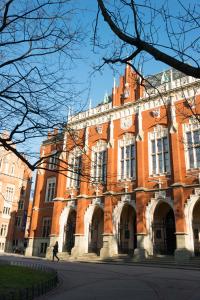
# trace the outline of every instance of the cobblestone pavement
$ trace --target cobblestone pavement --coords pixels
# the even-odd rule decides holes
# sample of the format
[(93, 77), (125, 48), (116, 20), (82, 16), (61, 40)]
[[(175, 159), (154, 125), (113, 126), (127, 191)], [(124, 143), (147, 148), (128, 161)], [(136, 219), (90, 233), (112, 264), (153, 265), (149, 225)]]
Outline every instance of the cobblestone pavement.
[(21, 256), (12, 255), (1, 255), (0, 259), (25, 261), (48, 266), (55, 268), (58, 272), (60, 280), (58, 287), (37, 300), (98, 300), (102, 299), (107, 300), (178, 300), (200, 300), (200, 270), (190, 270), (171, 268), (164, 268), (160, 267), (127, 265), (83, 263), (73, 262), (53, 262), (42, 259), (25, 258)]

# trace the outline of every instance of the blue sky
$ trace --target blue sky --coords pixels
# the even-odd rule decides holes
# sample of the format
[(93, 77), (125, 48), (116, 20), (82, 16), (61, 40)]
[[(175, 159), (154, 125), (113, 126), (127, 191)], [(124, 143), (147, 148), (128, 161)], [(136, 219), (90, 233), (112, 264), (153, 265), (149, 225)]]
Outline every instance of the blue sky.
[[(102, 62), (102, 57), (108, 53), (108, 49), (103, 49), (95, 48), (95, 54), (93, 51), (93, 45), (91, 39), (93, 36), (93, 31), (94, 23), (97, 11), (97, 0), (76, 0), (76, 4), (79, 9), (81, 9), (81, 14), (77, 14), (77, 22), (82, 24), (87, 33), (84, 43), (80, 50), (80, 55), (83, 59), (78, 60), (75, 65), (75, 67), (71, 74), (73, 74), (75, 80), (80, 88), (84, 88), (87, 90), (82, 95), (82, 101), (84, 109), (86, 108), (90, 97), (92, 100), (92, 105), (95, 106), (103, 100), (105, 92), (111, 93), (112, 89), (114, 75), (118, 83), (119, 75), (124, 73), (124, 66), (120, 66), (114, 72), (109, 66), (105, 66), (100, 72), (94, 72), (93, 67), (95, 65), (100, 65)], [(168, 69), (168, 66), (154, 60), (150, 60), (145, 63), (144, 73), (150, 75)], [(99, 36), (105, 40), (103, 41), (109, 40), (111, 45), (116, 42), (117, 38), (113, 37), (111, 31), (108, 27), (108, 25), (103, 22), (100, 16), (99, 29)], [(168, 2), (170, 10), (175, 14), (178, 14), (180, 7), (177, 0), (169, 0)], [(160, 30), (159, 43), (162, 38), (162, 43), (167, 43), (167, 37), (165, 29), (161, 26)], [(158, 5), (167, 2), (163, 0), (151, 0), (151, 3)], [(196, 0), (185, 0), (181, 2), (185, 5), (191, 4), (197, 2)], [(158, 17), (156, 21), (158, 26), (161, 21)], [(113, 1), (105, 1), (105, 3), (110, 3)], [(148, 12), (145, 17), (148, 18)]]
[[(76, 110), (74, 108), (74, 113), (78, 111), (87, 109), (89, 103), (89, 99), (91, 98), (93, 107), (102, 101), (106, 92), (111, 93), (113, 85), (114, 76), (118, 83), (119, 76), (124, 74), (125, 66), (121, 66), (113, 70), (108, 66), (104, 66), (104, 68), (99, 71), (94, 72), (94, 65), (101, 65), (102, 61), (102, 57), (108, 55), (109, 47), (106, 49), (95, 48), (94, 50), (92, 41), (94, 24), (97, 11), (97, 0), (76, 0), (71, 3), (76, 5), (79, 10), (75, 16), (74, 20), (84, 31), (85, 36), (83, 43), (77, 46), (77, 53), (78, 59), (74, 61), (72, 67), (69, 72), (66, 72), (66, 78), (72, 77), (74, 83), (73, 85), (75, 90), (83, 90), (79, 97), (81, 101), (82, 105), (78, 106)], [(161, 63), (154, 60), (146, 61), (144, 73), (150, 75), (168, 69), (169, 67)], [(109, 40), (111, 46), (118, 40), (112, 35), (111, 31), (100, 16), (99, 29), (99, 36), (105, 40), (103, 41)], [(169, 6), (175, 14), (178, 13), (178, 9), (176, 5), (179, 0), (168, 0)], [(159, 39), (162, 38), (162, 42), (166, 42), (166, 31), (161, 27), (161, 31)], [(159, 5), (166, 2), (165, 0), (151, 0), (152, 3)], [(196, 0), (181, 0), (186, 5), (190, 3), (199, 2)], [(37, 142), (37, 148), (37, 152), (41, 141)], [(104, 1), (106, 4), (115, 0)], [(160, 20), (156, 20), (158, 27)], [(144, 17), (148, 19), (148, 14)], [(67, 117), (67, 110), (66, 115)]]

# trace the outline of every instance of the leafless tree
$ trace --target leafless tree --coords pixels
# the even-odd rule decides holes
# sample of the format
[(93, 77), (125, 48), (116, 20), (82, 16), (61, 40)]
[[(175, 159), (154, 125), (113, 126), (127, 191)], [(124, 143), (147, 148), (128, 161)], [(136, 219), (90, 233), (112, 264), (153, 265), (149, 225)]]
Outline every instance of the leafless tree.
[(40, 161), (33, 162), (24, 152), (24, 142), (29, 141), (29, 150), (34, 137), (46, 136), (49, 129), (65, 127), (68, 106), (76, 96), (73, 86), (72, 78), (63, 75), (68, 73), (75, 59), (78, 58), (77, 49), (83, 39), (81, 30), (75, 21), (76, 15), (76, 10), (74, 1), (64, 0), (40, 0), (34, 1), (20, 0), (2, 0), (0, 6), (0, 133), (0, 146), (15, 153), (21, 159), (33, 170), (39, 166)]
[[(115, 0), (111, 1), (97, 0), (98, 4), (98, 9), (97, 20), (95, 28), (95, 37), (98, 36), (99, 22), (101, 22), (100, 13), (103, 15), (103, 22), (106, 22), (116, 39), (112, 43), (113, 47), (106, 41), (110, 48), (108, 56), (103, 58), (105, 63), (126, 63), (133, 59), (134, 68), (138, 64), (152, 58), (156, 61), (162, 62), (167, 65), (189, 76), (200, 78), (200, 68), (199, 63), (200, 55), (199, 37), (200, 21), (200, 7), (198, 1), (195, 0), (187, 2), (181, 0), (173, 1), (164, 1), (144, 0), (140, 1), (130, 0)], [(101, 40), (101, 45), (104, 43)]]
[[(195, 0), (188, 2), (180, 0), (173, 1), (163, 0), (159, 1), (153, 0), (144, 0), (140, 1), (130, 0), (115, 0), (111, 1), (97, 0), (98, 6), (97, 16), (94, 28), (94, 46), (106, 50), (106, 56), (103, 57), (103, 63), (99, 68), (106, 64), (114, 65), (123, 64), (127, 64), (131, 66), (141, 79), (141, 83), (148, 93), (147, 88), (157, 89), (158, 94), (163, 97), (157, 88), (157, 84), (152, 83), (156, 80), (149, 80), (150, 76), (156, 72), (152, 70), (152, 74), (147, 74), (145, 64), (152, 60), (156, 68), (156, 62), (164, 64), (178, 71), (181, 77), (185, 75), (191, 76), (198, 79), (200, 78), (200, 38), (199, 34), (200, 26), (200, 4)], [(194, 105), (196, 96), (189, 100), (185, 99), (187, 110), (185, 113), (187, 116), (192, 113), (199, 122), (200, 120), (199, 110)], [(101, 36), (101, 21), (107, 24), (112, 34), (108, 39), (106, 35)]]

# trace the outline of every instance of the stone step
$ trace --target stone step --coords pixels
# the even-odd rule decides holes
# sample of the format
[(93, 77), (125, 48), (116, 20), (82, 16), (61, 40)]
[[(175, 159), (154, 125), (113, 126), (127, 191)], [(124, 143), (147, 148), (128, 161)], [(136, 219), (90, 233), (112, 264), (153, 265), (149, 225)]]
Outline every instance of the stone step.
[(76, 258), (77, 260), (86, 261), (94, 260), (98, 260), (101, 258), (95, 253), (85, 253), (81, 255)]
[(58, 255), (59, 259), (62, 260), (68, 260), (72, 257), (71, 256), (68, 252), (59, 252)]

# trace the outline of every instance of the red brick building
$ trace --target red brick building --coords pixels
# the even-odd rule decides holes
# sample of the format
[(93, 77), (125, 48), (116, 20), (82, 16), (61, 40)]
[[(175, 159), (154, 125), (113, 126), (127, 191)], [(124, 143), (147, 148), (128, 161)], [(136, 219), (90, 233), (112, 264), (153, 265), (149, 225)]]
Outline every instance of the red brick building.
[(25, 235), (27, 218), (28, 212), (30, 191), (31, 187), (31, 171), (27, 167), (15, 154), (10, 151), (5, 150), (3, 147), (0, 150), (0, 252), (13, 252), (24, 253), (27, 242)]
[[(199, 81), (173, 70), (157, 74), (146, 79), (145, 86), (131, 69), (127, 66), (124, 76), (120, 77), (118, 86), (114, 85), (111, 96), (106, 96), (102, 104), (73, 116), (69, 117), (66, 131), (49, 135), (47, 140), (41, 145), (41, 156), (47, 157), (51, 154), (57, 153), (62, 161), (59, 167), (53, 164), (56, 160), (56, 154), (48, 162), (50, 171), (39, 171), (37, 175), (27, 255), (49, 255), (52, 246), (57, 240), (59, 244), (59, 252), (77, 257), (90, 253), (95, 253), (103, 257), (109, 257), (124, 253), (140, 257), (157, 254), (175, 254), (176, 259), (200, 253), (200, 184), (200, 123), (195, 116), (200, 110), (199, 96), (200, 92)], [(68, 172), (62, 171), (67, 166)]]

